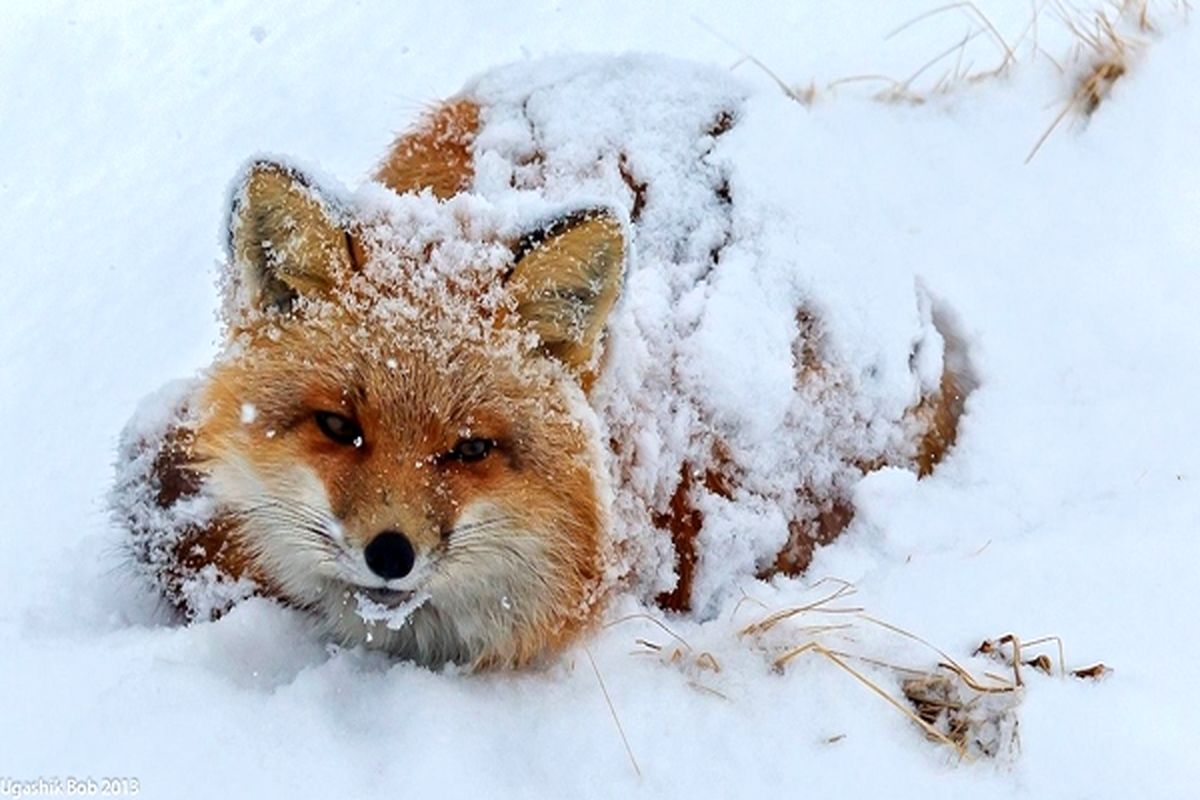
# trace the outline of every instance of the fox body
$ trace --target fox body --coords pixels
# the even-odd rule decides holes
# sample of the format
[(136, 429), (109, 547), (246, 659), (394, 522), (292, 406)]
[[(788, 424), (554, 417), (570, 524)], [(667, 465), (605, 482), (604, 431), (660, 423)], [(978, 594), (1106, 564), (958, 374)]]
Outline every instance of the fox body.
[[(169, 414), (131, 425), (124, 441), (115, 507), (132, 532), (135, 557), (169, 601), (190, 618), (215, 615), (246, 594), (262, 593), (307, 611), (337, 641), (381, 648), (427, 665), (519, 666), (559, 652), (595, 624), (610, 592), (628, 589), (675, 610), (709, 607), (734, 578), (803, 570), (815, 544), (831, 539), (853, 515), (847, 492), (866, 470), (893, 463), (928, 472), (953, 440), (963, 390), (926, 298), (914, 291), (904, 403), (870, 402), (872, 389), (837, 361), (819, 314), (798, 292), (788, 296), (777, 424), (739, 418), (708, 397), (723, 391), (687, 368), (692, 328), (639, 296), (703, 304), (696, 291), (738, 268), (737, 244), (755, 233), (738, 230), (739, 187), (715, 152), (748, 115), (745, 89), (720, 72), (649, 57), (568, 60), (491, 72), (433, 111), (394, 144), (370, 184), (353, 196), (284, 162), (255, 160), (235, 182), (231, 202), (224, 310), (227, 343), (214, 364), (175, 398)], [(770, 532), (751, 547), (732, 548), (743, 510)], [(648, 96), (664, 108), (647, 112)]]

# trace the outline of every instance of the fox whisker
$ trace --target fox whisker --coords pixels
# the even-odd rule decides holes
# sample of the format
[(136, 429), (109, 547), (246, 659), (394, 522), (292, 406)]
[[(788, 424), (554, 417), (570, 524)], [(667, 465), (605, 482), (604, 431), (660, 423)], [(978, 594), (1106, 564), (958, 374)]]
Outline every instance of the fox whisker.
[(452, 528), (446, 534), (446, 538), (460, 538), (467, 534), (484, 532), (508, 523), (512, 520), (510, 516), (498, 516), (492, 518), (476, 521)]

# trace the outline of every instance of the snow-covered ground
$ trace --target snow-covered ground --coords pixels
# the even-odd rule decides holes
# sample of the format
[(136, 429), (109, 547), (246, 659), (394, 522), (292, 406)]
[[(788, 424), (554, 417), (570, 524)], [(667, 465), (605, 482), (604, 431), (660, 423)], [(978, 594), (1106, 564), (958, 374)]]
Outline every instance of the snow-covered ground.
[[(1024, 158), (1066, 104), (1089, 57), (1050, 3), (1031, 27), (1031, 4), (995, 0), (941, 12), (888, 35), (938, 5), (927, 0), (670, 7), (632, 1), (555, 5), (525, 1), (489, 6), (467, 2), (391, 4), (220, 2), (179, 5), (6, 3), (0, 11), (0, 235), (5, 245), (0, 331), (0, 793), (6, 780), (136, 777), (143, 796), (741, 796), (1195, 797), (1198, 786), (1200, 628), (1195, 621), (1200, 544), (1200, 315), (1200, 91), (1200, 28), (1170, 1), (1151, 7), (1156, 34), (1126, 20), (1128, 70), (1084, 127), (1072, 113), (1026, 166)], [(865, 293), (873, 272), (898, 261), (958, 313), (981, 385), (970, 399), (958, 447), (930, 480), (892, 469), (869, 476), (855, 492), (860, 514), (846, 536), (819, 553), (807, 579), (744, 584), (749, 599), (705, 622), (660, 616), (692, 651), (673, 662), (674, 638), (644, 616), (615, 623), (550, 669), (519, 674), (436, 674), (360, 652), (330, 652), (297, 614), (254, 599), (216, 623), (173, 627), (131, 578), (104, 504), (118, 433), (142, 396), (207, 364), (218, 346), (215, 283), (228, 181), (253, 152), (292, 153), (354, 187), (419, 109), (493, 65), (552, 53), (633, 49), (730, 66), (749, 54), (815, 101), (783, 135), (797, 148), (795, 195), (813, 251), (862, 268)], [(1061, 635), (1070, 667), (1104, 661), (1115, 671), (1100, 683), (1031, 674), (1019, 708), (1020, 752), (996, 761), (963, 762), (827, 659), (807, 653), (777, 675), (763, 651), (737, 632), (766, 612), (821, 599), (827, 576), (855, 583), (854, 606), (918, 634), (981, 673), (1001, 666), (969, 656), (982, 637)], [(798, 627), (831, 621), (809, 615), (779, 634), (930, 669), (939, 657), (861, 621), (852, 641)], [(983, 31), (912, 81), (922, 105), (872, 100), (888, 81), (841, 78), (883, 75), (901, 81), (974, 31)], [(765, 71), (744, 60), (734, 70), (770, 108), (781, 92)], [(636, 773), (589, 660), (593, 657), (639, 768)], [(981, 77), (1005, 58), (1001, 38), (1017, 56), (1002, 76)], [(610, 611), (613, 621), (645, 612), (628, 599)], [(881, 669), (870, 674), (894, 693), (896, 677)]]

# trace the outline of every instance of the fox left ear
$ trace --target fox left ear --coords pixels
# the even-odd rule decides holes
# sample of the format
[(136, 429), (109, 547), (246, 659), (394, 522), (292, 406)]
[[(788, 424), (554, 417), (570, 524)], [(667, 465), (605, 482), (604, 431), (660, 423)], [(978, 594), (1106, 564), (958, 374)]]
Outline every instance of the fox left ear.
[(317, 296), (327, 294), (353, 262), (346, 234), (333, 205), (322, 196), (315, 184), (298, 170), (270, 161), (257, 161), (250, 165), (236, 189), (230, 211), (229, 232), (230, 258), (249, 292), (249, 301), (257, 307), (288, 309), (298, 296)]
[(517, 305), (517, 313), (540, 338), (545, 351), (574, 370), (583, 371), (592, 363), (599, 338), (619, 291), (625, 261), (625, 240), (623, 225), (608, 210), (588, 209), (560, 218), (544, 229), (523, 238), (517, 248), (517, 261), (508, 281)]

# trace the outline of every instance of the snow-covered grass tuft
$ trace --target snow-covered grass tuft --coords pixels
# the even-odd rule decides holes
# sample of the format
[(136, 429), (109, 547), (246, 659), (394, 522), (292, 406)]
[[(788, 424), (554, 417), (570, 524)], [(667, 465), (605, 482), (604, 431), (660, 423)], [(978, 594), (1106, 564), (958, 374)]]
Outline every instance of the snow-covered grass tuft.
[(1093, 11), (1089, 19), (1076, 10), (1068, 9), (1056, 0), (1057, 17), (1077, 40), (1065, 66), (1059, 69), (1072, 74), (1073, 89), (1069, 98), (1051, 124), (1036, 142), (1026, 158), (1026, 163), (1032, 160), (1044, 143), (1060, 124), (1072, 114), (1085, 121), (1090, 118), (1110, 95), (1116, 82), (1126, 75), (1131, 67), (1131, 57), (1146, 43), (1133, 32), (1149, 33), (1154, 31), (1151, 21), (1149, 0), (1122, 0), (1112, 8), (1104, 8)]
[(804, 82), (792, 82), (755, 54), (745, 50), (718, 30), (705, 26), (710, 33), (743, 52), (731, 68), (749, 64), (767, 76), (787, 97), (809, 108), (823, 98), (832, 99), (839, 88), (861, 86), (873, 88), (868, 97), (882, 103), (918, 106), (952, 97), (988, 81), (1008, 80), (1016, 69), (1043, 63), (1050, 64), (1067, 82), (1068, 96), (1050, 124), (1038, 138), (1025, 159), (1031, 161), (1054, 131), (1073, 115), (1085, 123), (1109, 97), (1115, 84), (1131, 70), (1135, 59), (1167, 26), (1187, 21), (1192, 8), (1189, 0), (1112, 0), (1095, 8), (1084, 8), (1058, 0), (1034, 0), (1025, 23), (1007, 32), (975, 2), (961, 0), (924, 10), (887, 33), (883, 40), (891, 42), (931, 21), (950, 16), (966, 24), (962, 34), (934, 52), (902, 76), (879, 73), (853, 73), (820, 83), (814, 78)]
[[(977, 675), (941, 648), (912, 632), (869, 613), (860, 606), (844, 604), (857, 591), (850, 582), (825, 580), (813, 586), (831, 583), (837, 588), (808, 603), (777, 610), (740, 629), (739, 636), (768, 655), (773, 669), (781, 672), (789, 662), (801, 657), (819, 656), (854, 679), (861, 686), (908, 718), (931, 740), (951, 748), (959, 758), (969, 760), (979, 757), (1011, 759), (1017, 755), (1017, 707), (1021, 698), (1019, 672), (1012, 681), (986, 673)], [(908, 653), (906, 664), (895, 660), (908, 644), (917, 644), (922, 652)], [(938, 659), (932, 664), (928, 663), (931, 655)]]

